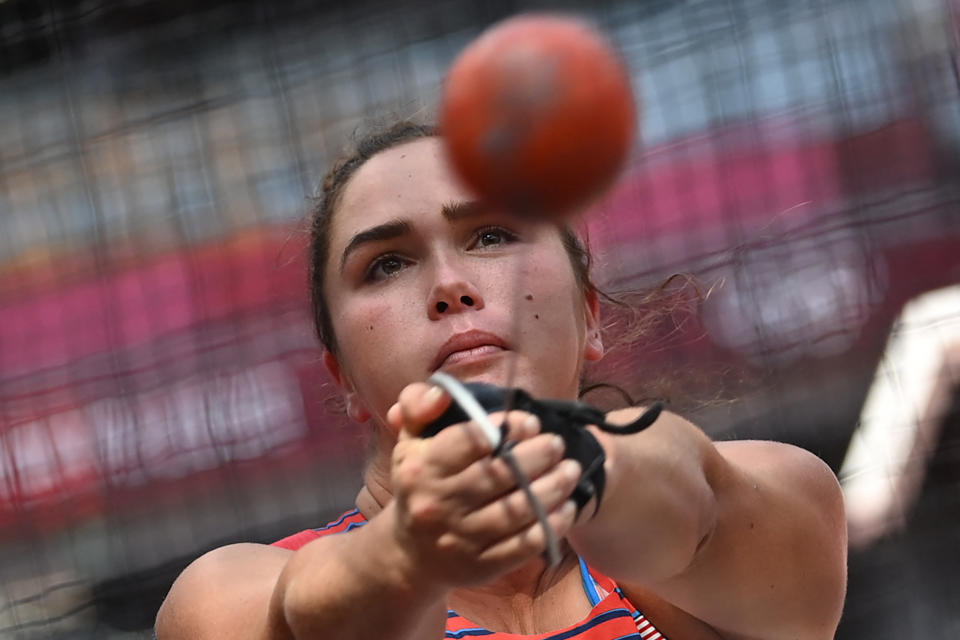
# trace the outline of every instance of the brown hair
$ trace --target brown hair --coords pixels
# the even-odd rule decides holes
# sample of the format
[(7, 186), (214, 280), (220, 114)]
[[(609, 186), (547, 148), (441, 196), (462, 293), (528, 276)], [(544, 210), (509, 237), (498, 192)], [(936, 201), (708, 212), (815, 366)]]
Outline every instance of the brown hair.
[[(355, 144), (353, 150), (335, 163), (324, 179), (318, 201), (311, 211), (309, 263), (309, 285), (315, 329), (322, 345), (330, 352), (336, 354), (336, 340), (330, 315), (324, 298), (323, 285), (325, 271), (329, 250), (329, 231), (331, 222), (346, 185), (355, 172), (368, 160), (378, 153), (408, 142), (438, 135), (438, 129), (432, 125), (402, 121), (388, 128), (362, 137)], [(590, 279), (591, 255), (574, 231), (566, 226), (561, 226), (562, 244), (570, 259), (577, 283), (585, 293), (598, 290)]]

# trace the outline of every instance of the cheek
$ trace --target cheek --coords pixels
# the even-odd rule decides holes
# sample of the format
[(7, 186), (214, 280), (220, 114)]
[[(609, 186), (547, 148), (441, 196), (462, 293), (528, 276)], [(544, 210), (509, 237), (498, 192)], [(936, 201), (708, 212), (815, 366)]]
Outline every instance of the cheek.
[(335, 326), (338, 331), (338, 343), (344, 368), (368, 409), (378, 414), (394, 403), (404, 383), (398, 376), (408, 369), (404, 364), (409, 362), (411, 345), (409, 324), (402, 321), (410, 311), (403, 303), (398, 303), (389, 298), (373, 298), (366, 300), (352, 300), (346, 310), (335, 318)]
[(572, 272), (568, 277), (569, 265), (560, 264), (531, 269), (527, 274), (520, 309), (527, 319), (525, 324), (534, 335), (557, 341), (579, 341), (585, 325), (582, 295), (573, 279)]
[(535, 313), (541, 314), (539, 319), (550, 319), (555, 322), (575, 322), (582, 317), (582, 295), (573, 275), (572, 268), (567, 260), (560, 261), (553, 259), (537, 261), (531, 260), (524, 276), (526, 293), (523, 301), (530, 307), (536, 309)]
[(580, 338), (584, 324), (580, 319), (582, 312), (578, 303), (566, 290), (543, 292), (538, 296), (534, 293), (532, 299), (525, 300), (526, 307), (523, 311), (527, 318), (526, 324), (533, 333), (552, 340), (558, 345), (567, 341), (576, 341)]
[(392, 346), (391, 341), (398, 333), (396, 319), (399, 315), (396, 310), (389, 302), (371, 300), (352, 305), (348, 312), (342, 314), (335, 320), (338, 327), (339, 346), (350, 362), (355, 364), (349, 368), (358, 372), (368, 372), (373, 363), (380, 362), (386, 353), (390, 353)]

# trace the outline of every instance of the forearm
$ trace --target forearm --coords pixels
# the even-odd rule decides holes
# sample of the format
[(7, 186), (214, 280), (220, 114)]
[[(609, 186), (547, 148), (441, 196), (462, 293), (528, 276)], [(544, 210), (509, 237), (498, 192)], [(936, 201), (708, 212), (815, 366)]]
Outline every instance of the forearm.
[(385, 511), (362, 529), (347, 536), (332, 536), (304, 547), (292, 557), (279, 578), (271, 606), (296, 640), (333, 637), (355, 640), (381, 640), (387, 633), (391, 639), (430, 640), (443, 638), (446, 618), (445, 591), (418, 582), (415, 571), (389, 539), (387, 518), (390, 514)]
[(719, 456), (709, 438), (693, 425), (675, 415), (665, 413), (655, 424), (641, 433), (628, 436), (598, 434), (607, 453), (607, 489), (596, 516), (577, 525), (568, 537), (574, 547), (592, 566), (616, 579), (639, 584), (651, 584), (677, 575), (693, 561), (698, 549), (714, 526), (717, 510), (715, 498), (709, 479), (710, 467)]

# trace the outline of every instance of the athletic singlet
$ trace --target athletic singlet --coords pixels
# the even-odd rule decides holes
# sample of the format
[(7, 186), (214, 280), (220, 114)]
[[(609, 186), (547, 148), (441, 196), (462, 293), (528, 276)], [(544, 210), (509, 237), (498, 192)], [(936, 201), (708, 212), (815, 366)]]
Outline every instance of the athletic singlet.
[[(580, 563), (581, 579), (587, 596), (593, 608), (584, 620), (563, 630), (535, 635), (519, 635), (490, 631), (470, 622), (452, 610), (448, 611), (445, 637), (452, 639), (469, 639), (475, 637), (482, 637), (487, 640), (666, 640), (663, 636), (628, 599), (612, 579), (590, 570), (581, 558)], [(321, 528), (302, 531), (275, 542), (273, 546), (296, 550), (311, 541), (329, 535), (344, 533), (363, 525), (367, 520), (355, 509), (345, 513), (338, 519)]]

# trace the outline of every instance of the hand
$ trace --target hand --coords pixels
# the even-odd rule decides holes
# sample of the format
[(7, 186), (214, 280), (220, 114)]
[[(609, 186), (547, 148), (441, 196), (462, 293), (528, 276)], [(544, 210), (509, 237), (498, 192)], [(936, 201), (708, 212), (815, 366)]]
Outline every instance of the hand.
[[(394, 495), (394, 533), (421, 578), (447, 588), (483, 584), (537, 557), (546, 547), (546, 535), (526, 497), (504, 460), (491, 456), (492, 447), (478, 426), (472, 423), (455, 424), (426, 439), (417, 435), (446, 409), (451, 399), (440, 389), (419, 382), (406, 387), (387, 415), (388, 422), (400, 432), (393, 452), (391, 478)], [(537, 416), (515, 410), (508, 415), (508, 439), (519, 442), (512, 451), (520, 467), (531, 480), (533, 492), (549, 514), (548, 521), (558, 537), (564, 536), (574, 521), (575, 508), (570, 495), (581, 473), (577, 461), (563, 459), (563, 439), (553, 434), (541, 434)], [(497, 425), (503, 419), (501, 413), (491, 415)]]

